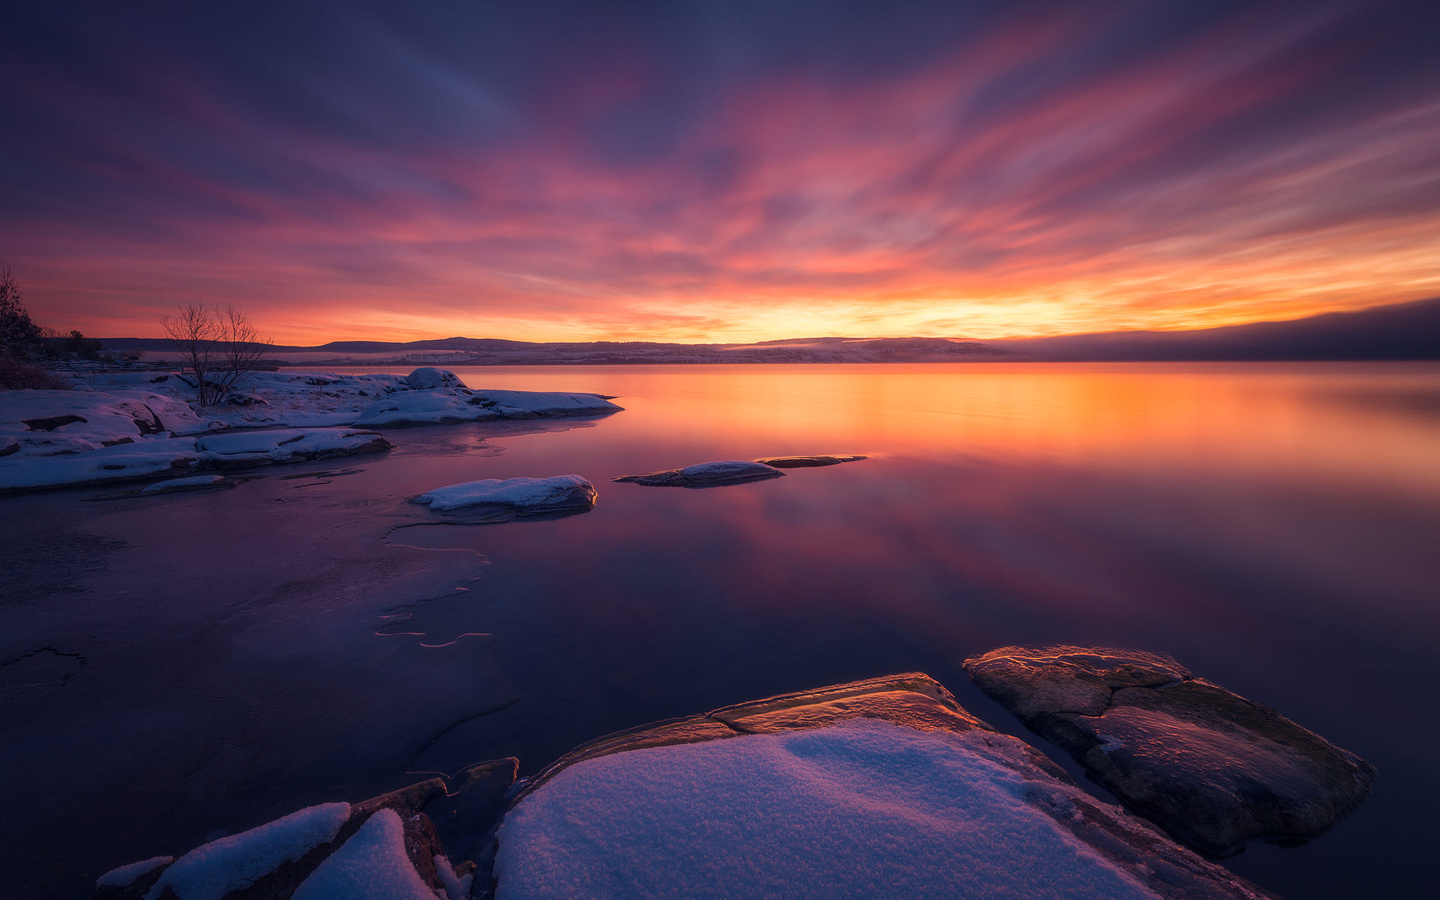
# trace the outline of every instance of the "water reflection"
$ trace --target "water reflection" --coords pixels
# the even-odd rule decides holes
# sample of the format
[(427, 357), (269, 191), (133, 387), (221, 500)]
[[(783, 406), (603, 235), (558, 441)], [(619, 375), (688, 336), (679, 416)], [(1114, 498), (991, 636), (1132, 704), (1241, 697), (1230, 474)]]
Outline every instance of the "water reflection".
[[(1019, 727), (968, 684), (959, 662), (1004, 643), (1089, 642), (1169, 652), (1199, 674), (1272, 706), (1381, 766), (1377, 793), (1334, 833), (1290, 853), (1260, 847), (1231, 864), (1287, 897), (1401, 896), (1426, 877), (1425, 827), (1440, 792), (1428, 758), (1440, 729), (1423, 711), (1433, 707), (1439, 647), (1440, 423), (1408, 400), (1440, 391), (1440, 366), (949, 366), (462, 369), (470, 386), (618, 394), (625, 411), (600, 421), (394, 430), (397, 450), (341, 474), (318, 464), (214, 495), (82, 505), (83, 492), (5, 500), (5, 512), (62, 546), (103, 548), (103, 560), (9, 568), (1, 586), (27, 603), (1, 607), (6, 645), (85, 654), (86, 668), (40, 700), (6, 708), (0, 752), (6, 794), (43, 813), (6, 847), (8, 870), (80, 840), (104, 867), (189, 846), (217, 828), (250, 826), (302, 803), (377, 793), (406, 781), (405, 770), (452, 771), (475, 760), (517, 754), (531, 772), (578, 743), (608, 731), (776, 693), (911, 669), (929, 672), (997, 726)], [(573, 473), (599, 486), (599, 505), (581, 517), (484, 525), (443, 525), (409, 497), (464, 480)], [(858, 464), (788, 469), (786, 477), (711, 491), (659, 491), (609, 479), (704, 461), (834, 453), (871, 455)]]

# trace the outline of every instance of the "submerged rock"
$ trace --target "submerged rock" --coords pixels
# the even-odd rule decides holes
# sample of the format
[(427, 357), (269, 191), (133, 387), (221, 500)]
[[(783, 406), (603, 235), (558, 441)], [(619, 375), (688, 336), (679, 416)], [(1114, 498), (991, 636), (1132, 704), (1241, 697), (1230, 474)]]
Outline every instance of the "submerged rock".
[(776, 468), (790, 468), (821, 467), (868, 459), (862, 455), (818, 455), (816, 456), (788, 456), (764, 458), (755, 461)]
[(630, 482), (649, 486), (712, 487), (751, 482), (783, 476), (785, 473), (774, 467), (759, 462), (733, 460), (697, 464), (682, 468), (638, 475), (615, 477), (614, 482)]
[(541, 478), (520, 477), (505, 479), (486, 479), (452, 485), (432, 490), (414, 498), (416, 502), (428, 505), (434, 510), (444, 512), (473, 508), (503, 508), (525, 516), (549, 515), (585, 511), (594, 507), (597, 495), (593, 485), (581, 476), (574, 474)]
[(775, 697), (610, 735), (581, 746), (524, 784), (502, 824), (495, 870), (499, 897), (588, 896), (985, 896), (1155, 898), (1263, 898), (1269, 894), (1180, 847), (1147, 824), (1084, 793), (1040, 753), (967, 713), (944, 688), (923, 674), (911, 673)]
[(1004, 647), (965, 662), (963, 667), (981, 689), (1011, 710), (1032, 730), (1069, 752), (1098, 780), (1130, 806), (1188, 844), (1210, 855), (1225, 855), (1250, 839), (1301, 840), (1321, 833), (1367, 797), (1375, 781), (1375, 767), (1268, 708), (1197, 677), (1168, 656), (1137, 651), (1066, 646), (1038, 648)]

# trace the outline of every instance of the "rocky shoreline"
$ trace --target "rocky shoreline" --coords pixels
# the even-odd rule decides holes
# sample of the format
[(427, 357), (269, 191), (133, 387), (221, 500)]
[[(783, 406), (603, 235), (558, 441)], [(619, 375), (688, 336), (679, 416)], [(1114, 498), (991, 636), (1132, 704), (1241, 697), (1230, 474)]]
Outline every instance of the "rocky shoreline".
[[(1127, 747), (1187, 745), (1184, 755), (1156, 754), (1145, 764), (1134, 749), (1128, 758), (1160, 792), (1190, 796), (1191, 806), (1161, 804), (1121, 792), (1129, 812), (1088, 795), (1038, 749), (995, 729), (963, 708), (946, 688), (923, 673), (908, 673), (781, 695), (606, 735), (575, 749), (530, 778), (518, 780), (519, 760), (493, 760), (354, 805), (327, 804), (212, 843), (174, 860), (161, 857), (117, 869), (99, 879), (94, 900), (235, 900), (383, 896), (480, 900), (493, 897), (596, 896), (620, 894), (721, 896), (763, 892), (767, 878), (791, 878), (795, 896), (885, 895), (892, 887), (913, 896), (939, 896), (927, 884), (1008, 892), (1043, 870), (1052, 874), (1024, 895), (1185, 898), (1265, 898), (1274, 896), (1204, 857), (1224, 843), (1208, 828), (1222, 818), (1239, 829), (1226, 844), (1302, 833), (1254, 823), (1275, 812), (1273, 797), (1258, 788), (1231, 793), (1229, 806), (1218, 812), (1209, 803), (1237, 766), (1259, 785), (1267, 774), (1283, 780), (1271, 793), (1293, 789), (1292, 776), (1318, 758), (1345, 768), (1356, 788), (1306, 820), (1304, 835), (1315, 835), (1363, 800), (1374, 779), (1373, 767), (1272, 712), (1197, 678), (1164, 655), (1097, 648), (1006, 648), (966, 661), (973, 679), (1043, 736), (1066, 749), (1104, 747), (1108, 731), (1075, 725), (1076, 716), (1103, 719), (1115, 709), (1163, 711), (1186, 728), (1156, 718), (1127, 720)], [(875, 864), (917, 847), (930, 848), (886, 877)], [(800, 815), (805, 861), (786, 856), (786, 841), (796, 839), (788, 813)], [(305, 841), (286, 838), (302, 822), (323, 817), (330, 823)], [(1268, 744), (1236, 761), (1237, 728)], [(1256, 767), (1253, 755), (1289, 751), (1288, 764)], [(1076, 752), (1103, 784), (1117, 779)], [(727, 859), (732, 867), (696, 863), (695, 853)], [(1345, 779), (1337, 775), (1320, 785), (1333, 793)], [(657, 828), (665, 834), (662, 850), (649, 843)], [(703, 815), (711, 799), (727, 814)], [(976, 868), (977, 852), (996, 865)], [(1165, 700), (1137, 699), (1158, 690)], [(1118, 758), (1113, 739), (1105, 758)], [(782, 830), (764, 831), (772, 817)]]

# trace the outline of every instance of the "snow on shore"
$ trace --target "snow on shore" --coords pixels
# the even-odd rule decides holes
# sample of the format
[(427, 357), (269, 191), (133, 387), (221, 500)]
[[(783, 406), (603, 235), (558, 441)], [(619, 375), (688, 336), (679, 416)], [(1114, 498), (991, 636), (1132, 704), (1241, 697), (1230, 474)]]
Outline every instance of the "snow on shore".
[(870, 719), (855, 719), (833, 727), (637, 750), (583, 761), (557, 775), (509, 813), (501, 829), (495, 871), (501, 900), (532, 898), (667, 896), (696, 898), (752, 896), (821, 897), (967, 897), (1088, 900), (1139, 900), (1158, 896), (1085, 845), (1030, 802), (1033, 786), (1021, 774), (969, 746), (984, 735), (929, 733)]
[(87, 389), (68, 391), (0, 390), (0, 493), (187, 475), (192, 469), (225, 468), (289, 462), (389, 449), (390, 443), (368, 429), (378, 426), (446, 423), (481, 420), (605, 414), (621, 408), (593, 394), (470, 390), (452, 372), (426, 367), (405, 376), (264, 372), (248, 375), (222, 405), (193, 408), (194, 382), (189, 375), (146, 372), (93, 375), (86, 381)]

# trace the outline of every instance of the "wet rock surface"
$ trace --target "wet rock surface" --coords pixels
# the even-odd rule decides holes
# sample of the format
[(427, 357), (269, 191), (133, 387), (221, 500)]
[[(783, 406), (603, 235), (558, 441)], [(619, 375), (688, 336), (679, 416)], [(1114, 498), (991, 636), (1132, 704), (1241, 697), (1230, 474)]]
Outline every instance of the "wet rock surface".
[(1274, 896), (1174, 843), (1154, 828), (1111, 805), (1093, 799), (1072, 784), (1062, 770), (1025, 742), (999, 733), (961, 707), (944, 687), (922, 673), (909, 673), (773, 697), (615, 733), (580, 746), (526, 782), (510, 804), (512, 811), (563, 773), (581, 763), (632, 751), (824, 728), (856, 718), (875, 719), (921, 731), (963, 736), (971, 752), (989, 761), (998, 761), (1024, 781), (1023, 797), (1074, 838), (1161, 898), (1258, 898)]
[(1229, 854), (1251, 839), (1304, 840), (1324, 831), (1366, 799), (1377, 777), (1374, 766), (1264, 706), (1197, 677), (1169, 656), (1138, 651), (1066, 646), (1039, 648), (1004, 647), (965, 662), (965, 669), (978, 686), (1017, 715), (1030, 729), (1070, 753), (1095, 778), (1135, 810), (1199, 851), (1216, 856)]
[(816, 456), (786, 456), (763, 458), (755, 461), (775, 468), (799, 468), (822, 467), (863, 460), (869, 458), (862, 455), (818, 455)]
[(784, 476), (784, 472), (777, 468), (759, 462), (731, 460), (696, 464), (682, 468), (644, 474), (618, 477), (612, 481), (634, 483), (650, 486), (667, 486), (697, 488), (715, 487), (759, 481)]

